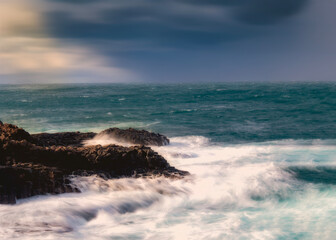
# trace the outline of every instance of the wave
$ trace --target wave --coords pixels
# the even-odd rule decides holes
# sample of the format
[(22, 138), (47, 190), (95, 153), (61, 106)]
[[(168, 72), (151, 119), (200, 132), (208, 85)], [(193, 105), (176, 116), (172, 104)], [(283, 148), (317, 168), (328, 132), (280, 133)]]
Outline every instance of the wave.
[(323, 166), (289, 166), (286, 170), (293, 175), (296, 179), (301, 180), (306, 182), (318, 184), (318, 183), (325, 184), (331, 184), (335, 185), (336, 183), (336, 166), (327, 166), (321, 165)]
[[(171, 137), (171, 145), (152, 148), (162, 155), (174, 166), (183, 170), (188, 170), (192, 175), (188, 178), (180, 180), (172, 180), (163, 178), (127, 179), (104, 180), (96, 176), (86, 177), (74, 177), (72, 183), (83, 192), (79, 194), (72, 193), (55, 196), (41, 196), (19, 201), (16, 206), (0, 206), (0, 238), (18, 237), (25, 239), (191, 239), (333, 239), (335, 216), (331, 210), (336, 208), (336, 188), (335, 184), (336, 164), (336, 147), (331, 140), (290, 140), (243, 144), (230, 144), (214, 143), (209, 139), (201, 136)], [(115, 139), (103, 139), (107, 145)]]

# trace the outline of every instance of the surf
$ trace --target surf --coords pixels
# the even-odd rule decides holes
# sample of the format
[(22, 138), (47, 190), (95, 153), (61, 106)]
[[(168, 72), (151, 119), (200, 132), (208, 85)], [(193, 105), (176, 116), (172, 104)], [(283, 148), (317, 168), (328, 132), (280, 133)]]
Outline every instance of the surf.
[[(85, 177), (74, 177), (71, 182), (83, 192), (79, 194), (65, 194), (57, 196), (40, 196), (20, 201), (16, 206), (0, 206), (0, 236), (19, 236), (23, 239), (58, 239), (61, 233), (64, 239), (80, 238), (84, 236), (96, 236), (87, 239), (102, 238), (151, 239), (155, 238), (172, 239), (191, 238), (196, 235), (198, 239), (246, 238), (252, 239), (311, 238), (323, 237), (325, 239), (331, 239), (334, 233), (333, 222), (336, 218), (328, 211), (335, 206), (336, 189), (334, 182), (307, 180), (301, 175), (322, 171), (322, 173), (335, 170), (334, 159), (336, 147), (329, 142), (317, 140), (310, 143), (299, 141), (283, 141), (232, 145), (215, 143), (203, 136), (171, 137), (171, 145), (153, 148), (179, 168), (189, 171), (192, 175), (182, 180), (170, 180), (162, 178), (125, 178), (105, 181), (97, 176)], [(320, 226), (313, 219), (323, 222), (323, 232), (313, 230)]]

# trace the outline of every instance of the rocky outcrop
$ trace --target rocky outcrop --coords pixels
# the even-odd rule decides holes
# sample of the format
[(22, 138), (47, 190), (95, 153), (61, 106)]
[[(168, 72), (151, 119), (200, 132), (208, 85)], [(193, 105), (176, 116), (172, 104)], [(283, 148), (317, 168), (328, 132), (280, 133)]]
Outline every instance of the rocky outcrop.
[(46, 147), (49, 146), (83, 146), (83, 142), (93, 138), (98, 134), (90, 132), (89, 133), (71, 132), (64, 132), (62, 133), (47, 133), (33, 134), (31, 135), (32, 137), (35, 141), (37, 145)]
[(16, 199), (20, 199), (30, 197), (36, 195), (40, 195), (48, 193), (57, 194), (69, 192), (79, 192), (78, 189), (71, 185), (70, 179), (63, 174), (65, 173), (55, 168), (51, 168), (41, 165), (28, 163), (26, 164), (16, 164), (12, 166), (0, 166), (0, 203), (5, 204), (11, 204), (16, 203)]
[(98, 134), (91, 132), (87, 133), (73, 132), (53, 133), (49, 133), (31, 134), (37, 145), (42, 146), (54, 146), (52, 145), (61, 146), (83, 146), (83, 142), (87, 140), (91, 139), (95, 137), (106, 136), (120, 141), (121, 142), (125, 142), (133, 144), (142, 145), (146, 145), (163, 146), (169, 144), (169, 140), (166, 136), (156, 133), (149, 132), (144, 130), (137, 130), (132, 128), (126, 129), (111, 128), (103, 131)]
[[(116, 145), (103, 146), (99, 145), (86, 147), (82, 146), (82, 141), (95, 137), (95, 133), (82, 133), (76, 132), (72, 133), (40, 134), (31, 135), (22, 129), (10, 124), (0, 124), (0, 203), (14, 203), (16, 199), (47, 193), (56, 194), (66, 192), (75, 192), (79, 190), (72, 187), (69, 180), (69, 176), (76, 175), (87, 175), (98, 174), (106, 178), (114, 178), (128, 176), (138, 177), (152, 175), (163, 175), (169, 177), (181, 177), (189, 173), (172, 168), (167, 161), (161, 156), (148, 147), (140, 146), (125, 147)], [(148, 135), (146, 131), (131, 130), (132, 134), (127, 140), (136, 139), (143, 141), (149, 142), (148, 138), (161, 137), (166, 138), (160, 134)], [(140, 137), (135, 137), (137, 133), (141, 133)], [(103, 134), (109, 134), (109, 129)], [(128, 136), (124, 132), (123, 136)], [(160, 143), (157, 138), (156, 143)], [(141, 137), (145, 135), (150, 137)], [(112, 130), (113, 133), (118, 131)]]
[(144, 130), (137, 130), (132, 128), (126, 129), (111, 128), (103, 131), (98, 134), (98, 136), (106, 135), (112, 138), (118, 139), (118, 140), (135, 144), (149, 145), (162, 146), (167, 145), (169, 144), (169, 140), (166, 136), (156, 133), (149, 132)]

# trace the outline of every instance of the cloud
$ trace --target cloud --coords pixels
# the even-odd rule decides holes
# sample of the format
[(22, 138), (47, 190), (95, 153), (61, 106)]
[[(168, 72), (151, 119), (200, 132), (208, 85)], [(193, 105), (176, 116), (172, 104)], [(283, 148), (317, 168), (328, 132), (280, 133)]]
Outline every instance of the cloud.
[[(199, 72), (202, 68), (209, 75), (208, 69), (212, 69), (211, 73), (228, 72), (232, 66), (232, 59), (241, 59), (233, 64), (240, 66), (245, 60), (248, 67), (257, 59), (264, 59), (263, 53), (279, 54), (290, 46), (295, 48), (300, 25), (305, 21), (296, 22), (295, 16), (299, 17), (308, 11), (302, 12), (311, 0), (139, 0), (1, 0), (0, 5), (0, 83), (10, 78), (10, 81), (64, 81), (133, 81), (137, 79), (167, 79), (174, 78), (174, 75), (187, 76), (186, 72)], [(260, 51), (246, 54), (247, 50), (253, 50), (260, 46)], [(223, 57), (216, 63), (212, 57), (216, 55)], [(208, 52), (207, 61), (201, 61)], [(225, 69), (220, 63), (226, 62)], [(259, 65), (265, 65), (260, 60)]]
[(96, 39), (147, 41), (152, 42), (157, 45), (180, 48), (204, 45), (208, 46), (215, 43), (219, 44), (224, 42), (247, 38), (258, 35), (262, 32), (268, 32), (268, 28), (256, 28), (255, 25), (271, 25), (301, 12), (309, 0), (284, 0), (280, 1), (270, 0), (171, 0), (117, 0), (111, 1), (103, 0), (89, 1), (91, 0), (81, 1), (49, 0), (54, 8), (47, 12), (46, 18), (49, 34), (59, 38)]
[(116, 82), (129, 81), (135, 78), (133, 74), (121, 68), (115, 67), (111, 64), (111, 59), (107, 59), (103, 56), (98, 54), (91, 50), (80, 46), (66, 45), (64, 43), (58, 44), (52, 39), (36, 38), (8, 38), (2, 40), (0, 51), (1, 51), (0, 60), (0, 76), (12, 75), (16, 75), (20, 81), (26, 76), (26, 82), (31, 82), (35, 79), (41, 80), (42, 75), (44, 79), (43, 82), (60, 82), (75, 81), (92, 82), (96, 81), (105, 82)]
[(42, 23), (42, 19), (40, 15), (34, 11), (32, 5), (27, 4), (27, 2), (16, 0), (9, 1), (5, 0), (0, 3), (0, 34), (1, 38), (12, 36), (33, 35), (41, 33)]
[(249, 1), (242, 5), (242, 6), (235, 10), (235, 16), (240, 20), (246, 23), (251, 24), (272, 24), (297, 14), (302, 11), (309, 1), (305, 0), (283, 0), (279, 1), (271, 0), (252, 0), (254, 1)]
[(131, 81), (136, 79), (133, 73), (117, 66), (113, 62), (111, 57), (107, 58), (84, 45), (76, 45), (71, 42), (61, 41), (56, 38), (48, 37), (42, 12), (44, 8), (39, 8), (39, 2), (34, 0), (13, 0), (0, 2), (0, 34), (1, 38), (0, 45), (0, 83), (31, 82), (39, 81), (46, 82), (68, 82), (66, 81), (91, 82), (97, 81), (104, 82), (116, 82)]

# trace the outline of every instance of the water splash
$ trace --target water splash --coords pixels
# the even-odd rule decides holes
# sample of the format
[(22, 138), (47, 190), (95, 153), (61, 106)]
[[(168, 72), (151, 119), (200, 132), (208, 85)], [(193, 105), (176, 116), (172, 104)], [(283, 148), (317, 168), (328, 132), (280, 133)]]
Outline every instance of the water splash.
[(73, 193), (54, 196), (41, 196), (23, 200), (13, 206), (0, 205), (0, 238), (42, 239), (206, 239), (332, 239), (335, 234), (334, 222), (336, 221), (336, 189), (335, 185), (323, 182), (307, 181), (299, 174), (302, 169), (314, 169), (328, 171), (335, 166), (336, 147), (329, 142), (316, 140), (309, 143), (300, 141), (284, 141), (231, 145), (214, 144), (209, 139), (199, 136), (171, 138), (171, 146), (153, 147), (176, 167), (190, 171), (193, 176), (182, 180), (173, 180), (161, 178), (103, 180), (97, 176), (72, 178), (72, 183), (83, 192), (79, 194)]

